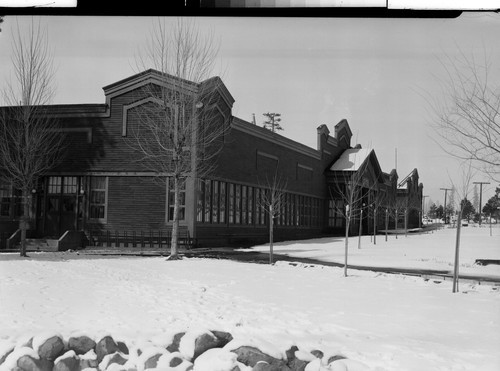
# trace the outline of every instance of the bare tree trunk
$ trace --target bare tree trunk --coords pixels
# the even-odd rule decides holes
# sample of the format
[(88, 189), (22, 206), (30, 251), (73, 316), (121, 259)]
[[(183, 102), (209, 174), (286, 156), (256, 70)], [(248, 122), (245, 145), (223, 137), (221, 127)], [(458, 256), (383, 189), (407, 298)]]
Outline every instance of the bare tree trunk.
[(361, 210), (360, 215), (359, 224), (360, 222), (359, 226), (358, 243), (358, 249), (362, 248), (361, 247), (361, 240), (362, 228), (363, 214), (363, 210)]
[[(453, 278), (453, 288), (452, 292), (454, 293), (458, 292), (458, 286), (459, 264), (459, 255), (460, 239), (461, 227), (461, 223), (459, 222), (457, 226), (456, 238), (455, 253), (454, 265)], [(461, 208), (458, 215), (460, 221), (461, 220), (462, 210)]]
[(347, 217), (346, 220), (345, 240), (345, 247), (344, 266), (344, 277), (347, 277), (347, 273), (348, 255), (348, 247), (349, 233), (350, 221), (350, 217)]
[(269, 261), (272, 266), (273, 263), (273, 241), (274, 235), (273, 237), (274, 223), (274, 214), (273, 205), (270, 205), (269, 208), (269, 217), (270, 221), (269, 226), (269, 234), (270, 252)]
[(26, 240), (27, 232), (29, 221), (29, 216), (30, 204), (27, 198), (31, 195), (27, 189), (22, 190), (22, 199), (24, 200), (23, 207), (23, 214), (20, 219), (20, 224), (19, 222), (21, 232), (20, 251), (20, 257), (27, 257), (26, 248)]
[(174, 176), (174, 204), (172, 232), (171, 241), (171, 251), (170, 255), (168, 259), (171, 260), (175, 260), (179, 258), (178, 253), (178, 246), (179, 224), (179, 215), (180, 193), (180, 181), (178, 176)]
[(385, 223), (385, 239), (386, 243), (388, 239), (388, 235), (389, 219), (388, 211), (386, 208)]
[(408, 233), (408, 209), (405, 209), (405, 237), (407, 237)]
[(374, 245), (376, 245), (376, 241), (377, 227), (377, 211), (378, 210), (374, 209), (374, 216), (373, 233), (373, 239)]

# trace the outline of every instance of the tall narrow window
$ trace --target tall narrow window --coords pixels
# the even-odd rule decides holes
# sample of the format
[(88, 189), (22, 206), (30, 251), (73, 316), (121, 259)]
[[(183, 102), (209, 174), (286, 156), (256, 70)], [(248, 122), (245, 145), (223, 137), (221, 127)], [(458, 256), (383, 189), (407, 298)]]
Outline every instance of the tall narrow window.
[(197, 222), (203, 222), (204, 204), (204, 181), (201, 179), (197, 179)]
[(206, 223), (210, 223), (211, 221), (211, 215), (212, 203), (211, 205), (212, 197), (212, 186), (211, 188), (212, 183), (210, 180), (206, 180), (205, 183), (205, 203), (204, 201), (205, 211), (204, 222)]
[(241, 197), (242, 201), (241, 214), (241, 223), (243, 224), (247, 224), (247, 186), (242, 186)]
[[(168, 220), (173, 222), (174, 218), (175, 196), (174, 183), (174, 179), (169, 177), (168, 186)], [(179, 206), (178, 220), (181, 221), (185, 220), (185, 203), (186, 199), (185, 184), (185, 179), (180, 179)]]
[[(97, 176), (95, 177), (91, 177), (90, 186), (90, 196), (89, 215), (90, 219), (93, 219), (102, 221), (106, 221), (107, 187), (107, 177), (101, 176)], [(54, 193), (59, 189), (61, 185), (57, 183), (51, 185), (50, 179), (52, 179), (52, 176), (49, 180), (49, 194)]]
[(237, 184), (236, 186), (235, 184), (235, 222), (236, 224), (240, 224), (241, 222), (241, 185)]
[(231, 184), (228, 184), (229, 189), (228, 194), (228, 208), (229, 208), (228, 212), (229, 224), (234, 224), (235, 222), (235, 216), (234, 214), (235, 210), (234, 197), (234, 184), (230, 183)]
[(248, 187), (248, 224), (253, 224), (254, 222), (253, 217), (254, 219), (254, 199), (253, 192), (254, 188), (252, 187)]
[(7, 217), (11, 216), (10, 215), (11, 203), (11, 188), (10, 184), (4, 183), (0, 183), (0, 216)]
[(212, 223), (218, 223), (219, 219), (219, 181), (215, 180), (212, 183)]
[(220, 223), (225, 223), (226, 221), (226, 215), (225, 217), (226, 211), (226, 183), (224, 182), (220, 182), (220, 202), (219, 219)]

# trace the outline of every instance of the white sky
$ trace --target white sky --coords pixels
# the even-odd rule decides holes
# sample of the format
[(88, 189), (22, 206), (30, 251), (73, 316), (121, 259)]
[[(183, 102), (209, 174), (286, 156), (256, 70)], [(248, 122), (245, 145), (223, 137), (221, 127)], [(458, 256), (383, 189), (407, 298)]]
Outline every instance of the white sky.
[[(448, 157), (432, 140), (431, 115), (423, 94), (442, 99), (439, 82), (445, 72), (439, 60), (446, 56), (455, 57), (461, 51), (480, 60), (486, 51), (492, 62), (491, 80), (500, 80), (500, 15), (492, 13), (467, 13), (456, 19), (410, 19), (346, 18), (198, 17), (198, 24), (202, 32), (212, 31), (220, 41), (220, 67), (216, 73), (220, 75), (236, 101), (233, 108), (233, 115), (251, 121), (254, 112), (259, 124), (263, 119), (262, 112), (281, 112), (285, 136), (316, 148), (316, 127), (327, 124), (333, 134), (334, 124), (346, 118), (354, 134), (353, 144), (360, 143), (364, 148), (373, 147), (384, 171), (389, 172), (395, 165), (395, 151), (397, 147), (397, 170), (401, 180), (416, 167), (424, 186), (424, 194), (443, 204), (445, 193), (438, 188), (451, 186), (451, 181), (460, 184), (456, 176), (459, 162)], [(134, 56), (147, 38), (153, 19), (149, 17), (58, 17), (42, 17), (48, 28), (49, 40), (54, 50), (57, 69), (57, 93), (54, 103), (104, 103), (103, 87), (135, 73)], [(0, 34), (0, 80), (3, 84), (11, 71), (10, 53), (12, 30), (17, 17), (7, 16)], [(494, 194), (494, 183), (483, 188), (483, 203)], [(21, 28), (31, 17), (18, 17)], [(487, 181), (486, 177), (480, 174), (473, 181)]]

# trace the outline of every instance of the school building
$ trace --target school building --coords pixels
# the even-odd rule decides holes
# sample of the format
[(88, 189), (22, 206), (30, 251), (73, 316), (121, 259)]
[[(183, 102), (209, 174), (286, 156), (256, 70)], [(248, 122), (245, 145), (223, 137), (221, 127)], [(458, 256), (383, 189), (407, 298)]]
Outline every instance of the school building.
[[(386, 228), (384, 214), (389, 217), (389, 228), (394, 228), (397, 217), (392, 211), (398, 200), (405, 200), (409, 228), (418, 227), (422, 202), (422, 188), (416, 168), (400, 182), (395, 170), (383, 173), (373, 149), (369, 150), (353, 145), (349, 123), (344, 119), (329, 129), (325, 124), (317, 127), (317, 148), (312, 148), (232, 115), (233, 97), (219, 77), (200, 84), (189, 84), (190, 93), (196, 93), (203, 83), (217, 83), (216, 107), (218, 124), (227, 126), (212, 172), (205, 178), (187, 177), (181, 194), (180, 225), (183, 234), (196, 246), (237, 246), (261, 243), (268, 241), (269, 216), (260, 201), (274, 173), (285, 180), (282, 208), (274, 220), (276, 240), (290, 240), (344, 234), (347, 190), (357, 175), (358, 197), (350, 208), (365, 212), (352, 215), (351, 234), (358, 233), (361, 222), (363, 234)], [(143, 87), (176, 83), (174, 79), (153, 70), (148, 70), (104, 87), (104, 104), (51, 105), (46, 107), (45, 114), (58, 120), (69, 144), (61, 163), (41, 178), (31, 197), (32, 209), (30, 232), (31, 238), (50, 238), (59, 241), (59, 249), (74, 248), (94, 243), (106, 235), (106, 243), (123, 246), (133, 236), (138, 239), (169, 235), (172, 225), (173, 208), (172, 183), (169, 174), (163, 174), (167, 183), (158, 183), (154, 172), (142, 165), (127, 140), (138, 116), (135, 112), (139, 106), (153, 102), (145, 95)], [(3, 182), (0, 186), (0, 247), (13, 246), (16, 240), (23, 198), (10, 184)]]

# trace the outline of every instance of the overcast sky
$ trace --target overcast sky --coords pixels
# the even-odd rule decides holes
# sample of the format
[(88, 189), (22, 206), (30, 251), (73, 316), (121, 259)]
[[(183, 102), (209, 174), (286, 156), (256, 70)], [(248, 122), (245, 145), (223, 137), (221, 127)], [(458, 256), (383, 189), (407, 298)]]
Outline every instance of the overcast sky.
[[(263, 120), (262, 112), (281, 112), (285, 136), (316, 149), (317, 126), (325, 123), (333, 133), (335, 124), (346, 118), (353, 132), (353, 145), (359, 143), (365, 148), (374, 148), (383, 170), (389, 173), (395, 166), (395, 153), (397, 147), (397, 171), (401, 179), (417, 167), (425, 194), (442, 205), (445, 193), (438, 188), (451, 186), (451, 181), (459, 183), (457, 177), (458, 161), (446, 155), (432, 139), (433, 133), (429, 125), (433, 118), (423, 96), (442, 99), (443, 95), (439, 83), (445, 71), (440, 62), (446, 56), (454, 58), (462, 51), (481, 60), (486, 52), (492, 62), (491, 78), (500, 81), (500, 15), (492, 13), (467, 13), (456, 19), (416, 19), (223, 17), (219, 18), (200, 17), (196, 20), (202, 32), (212, 31), (220, 41), (219, 64), (215, 73), (221, 75), (235, 101), (232, 114), (250, 122), (254, 112), (259, 125)], [(79, 103), (104, 103), (103, 87), (135, 73), (134, 57), (147, 38), (154, 19), (147, 17), (59, 17), (42, 17), (42, 23), (48, 27), (49, 40), (55, 53), (57, 89), (54, 104)], [(16, 24), (16, 16), (7, 16), (0, 35), (0, 80), (3, 84), (11, 72), (10, 56), (12, 29)], [(483, 189), (483, 201), (494, 195), (495, 183)], [(17, 17), (20, 27), (24, 27), (31, 17)], [(485, 176), (478, 174), (473, 181), (488, 181)]]

